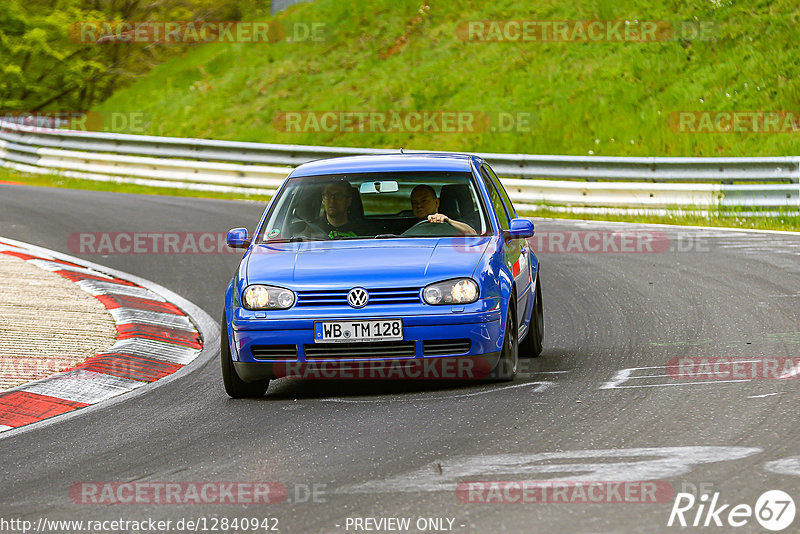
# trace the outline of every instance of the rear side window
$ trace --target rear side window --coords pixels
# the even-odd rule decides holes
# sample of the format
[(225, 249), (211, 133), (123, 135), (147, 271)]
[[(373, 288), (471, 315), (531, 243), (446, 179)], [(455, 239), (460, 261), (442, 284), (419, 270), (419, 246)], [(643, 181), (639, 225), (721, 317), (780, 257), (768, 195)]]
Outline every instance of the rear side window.
[(494, 184), (492, 179), (485, 166), (482, 166), (480, 170), (484, 183), (489, 193), (491, 202), (500, 222), (500, 225), (503, 230), (508, 230), (510, 226), (509, 218), (502, 200), (502, 198)]

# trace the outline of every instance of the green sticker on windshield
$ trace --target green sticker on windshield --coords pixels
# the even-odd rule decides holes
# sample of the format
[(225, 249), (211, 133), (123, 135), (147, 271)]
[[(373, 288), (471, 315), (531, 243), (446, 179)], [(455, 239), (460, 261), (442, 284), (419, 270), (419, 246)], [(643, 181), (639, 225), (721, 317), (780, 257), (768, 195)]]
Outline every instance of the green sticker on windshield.
[(345, 232), (343, 231), (335, 230), (331, 230), (328, 235), (331, 239), (339, 238), (344, 237), (358, 237), (356, 233), (352, 231)]
[(280, 230), (278, 229), (273, 229), (269, 231), (268, 236), (270, 238), (277, 236), (280, 232)]

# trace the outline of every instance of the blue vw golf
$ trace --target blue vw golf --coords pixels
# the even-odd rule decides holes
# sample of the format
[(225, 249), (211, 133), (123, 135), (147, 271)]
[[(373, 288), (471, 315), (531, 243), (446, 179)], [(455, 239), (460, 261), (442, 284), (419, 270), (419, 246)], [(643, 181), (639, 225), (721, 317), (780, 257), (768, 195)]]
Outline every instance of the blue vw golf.
[(525, 241), (535, 233), (532, 221), (518, 217), (505, 189), (489, 165), (479, 157), (459, 154), (408, 154), (344, 157), (307, 163), (294, 169), (271, 200), (252, 236), (243, 228), (232, 229), (227, 236), (228, 247), (247, 249), (226, 292), (222, 323), (221, 364), (226, 393), (235, 398), (264, 395), (271, 379), (286, 376), (329, 378), (470, 378), (515, 379), (519, 356), (535, 357), (541, 354), (544, 330), (538, 260)]

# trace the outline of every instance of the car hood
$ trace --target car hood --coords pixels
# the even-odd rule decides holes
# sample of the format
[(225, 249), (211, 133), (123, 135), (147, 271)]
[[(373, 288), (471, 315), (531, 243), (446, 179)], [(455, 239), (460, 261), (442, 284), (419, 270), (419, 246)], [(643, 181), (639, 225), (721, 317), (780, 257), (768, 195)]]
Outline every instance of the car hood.
[(264, 283), (310, 289), (319, 288), (350, 288), (357, 285), (373, 287), (403, 287), (420, 286), (434, 281), (461, 276), (471, 276), (492, 237), (457, 238), (393, 239), (264, 244), (254, 246), (247, 257), (247, 284)]

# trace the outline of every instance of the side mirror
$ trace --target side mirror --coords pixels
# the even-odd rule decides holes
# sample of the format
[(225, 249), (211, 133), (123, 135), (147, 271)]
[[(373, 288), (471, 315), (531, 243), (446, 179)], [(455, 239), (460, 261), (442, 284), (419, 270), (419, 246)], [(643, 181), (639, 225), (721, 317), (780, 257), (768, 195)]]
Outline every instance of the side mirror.
[(233, 248), (247, 248), (250, 244), (250, 239), (248, 236), (248, 232), (246, 228), (236, 228), (230, 230), (227, 235), (226, 242), (228, 247)]
[(504, 232), (504, 236), (509, 239), (525, 239), (533, 236), (535, 231), (533, 222), (527, 219), (521, 218), (514, 218), (510, 223), (510, 229), (505, 231)]

